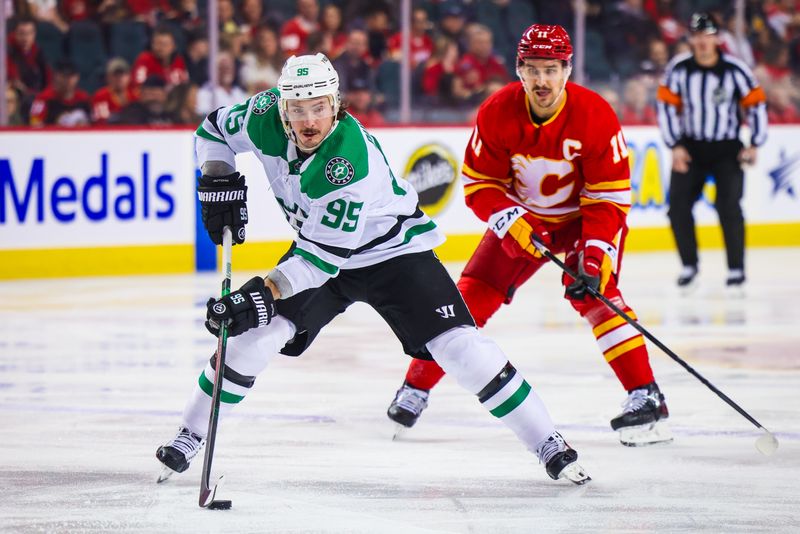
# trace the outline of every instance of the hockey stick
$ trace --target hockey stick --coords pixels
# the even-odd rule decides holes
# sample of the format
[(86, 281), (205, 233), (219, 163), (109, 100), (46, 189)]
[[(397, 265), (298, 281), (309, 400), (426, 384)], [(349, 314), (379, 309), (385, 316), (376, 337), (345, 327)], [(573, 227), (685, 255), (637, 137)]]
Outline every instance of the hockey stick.
[[(599, 300), (663, 351), (724, 401), (765, 434), (758, 438), (755, 445), (758, 451), (767, 456), (773, 454), (777, 449), (779, 444), (777, 438), (741, 407), (696, 371), (686, 362), (661, 342), (646, 329), (593, 287), (585, 286), (590, 295)], [(569, 276), (577, 280), (577, 275), (543, 245), (536, 237), (532, 236), (535, 245), (540, 252), (559, 267)]]
[[(216, 369), (213, 387), (212, 400), (204, 459), (199, 499), (199, 507), (211, 509), (230, 509), (233, 501), (227, 500), (215, 500), (216, 493), (222, 482), (222, 475), (213, 487), (209, 486), (214, 448), (219, 415), (220, 401), (225, 364), (225, 357), (227, 342), (227, 321), (222, 321), (220, 326), (216, 356)], [(222, 253), (224, 278), (222, 282), (221, 294), (223, 297), (229, 294), (231, 286), (232, 242), (232, 234), (230, 228), (226, 226), (223, 230), (222, 241)]]

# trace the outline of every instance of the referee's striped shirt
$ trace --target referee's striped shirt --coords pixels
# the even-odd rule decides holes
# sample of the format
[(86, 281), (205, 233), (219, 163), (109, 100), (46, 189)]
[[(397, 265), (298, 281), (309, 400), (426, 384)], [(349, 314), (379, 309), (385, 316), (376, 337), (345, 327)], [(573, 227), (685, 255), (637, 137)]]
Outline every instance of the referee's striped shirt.
[(657, 106), (659, 126), (666, 144), (671, 148), (685, 140), (716, 141), (738, 139), (740, 126), (745, 118), (752, 131), (751, 146), (760, 146), (765, 142), (767, 133), (767, 114), (765, 94), (747, 65), (729, 54), (721, 53), (719, 61), (715, 66), (707, 68), (699, 66), (690, 52), (676, 56), (667, 65), (663, 82), (657, 93)]

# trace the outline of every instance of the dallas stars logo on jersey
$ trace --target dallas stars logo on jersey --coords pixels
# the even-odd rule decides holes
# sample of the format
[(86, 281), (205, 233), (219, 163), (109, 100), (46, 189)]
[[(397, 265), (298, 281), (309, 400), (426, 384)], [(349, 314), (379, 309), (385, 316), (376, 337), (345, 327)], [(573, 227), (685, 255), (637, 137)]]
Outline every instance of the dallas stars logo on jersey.
[(325, 169), (325, 176), (329, 182), (335, 185), (344, 185), (350, 182), (353, 178), (355, 174), (353, 165), (346, 159), (341, 157), (334, 157), (327, 162)]
[(265, 91), (256, 96), (256, 100), (251, 112), (257, 115), (261, 115), (267, 112), (273, 105), (277, 103), (277, 97), (273, 92)]

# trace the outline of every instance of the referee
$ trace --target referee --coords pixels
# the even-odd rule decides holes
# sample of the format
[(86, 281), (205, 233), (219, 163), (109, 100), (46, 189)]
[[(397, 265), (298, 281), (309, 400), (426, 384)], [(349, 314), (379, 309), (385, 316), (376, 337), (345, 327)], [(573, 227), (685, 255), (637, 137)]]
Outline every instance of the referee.
[[(665, 142), (672, 150), (672, 167), (668, 215), (683, 267), (677, 282), (678, 286), (687, 290), (693, 287), (698, 271), (698, 258), (693, 206), (700, 196), (707, 176), (713, 175), (716, 183), (716, 207), (723, 233), (729, 270), (726, 285), (730, 288), (742, 288), (745, 281), (744, 262), (744, 219), (740, 203), (743, 193), (744, 174), (741, 163), (753, 164), (756, 157), (756, 148), (765, 142), (767, 131), (767, 116), (765, 95), (748, 66), (736, 58), (721, 51), (719, 47), (718, 26), (708, 13), (696, 13), (691, 17), (689, 41), (693, 52), (675, 56), (667, 66), (663, 83), (658, 90), (658, 122)], [(745, 117), (752, 131), (750, 146), (745, 148), (739, 139), (740, 125)]]

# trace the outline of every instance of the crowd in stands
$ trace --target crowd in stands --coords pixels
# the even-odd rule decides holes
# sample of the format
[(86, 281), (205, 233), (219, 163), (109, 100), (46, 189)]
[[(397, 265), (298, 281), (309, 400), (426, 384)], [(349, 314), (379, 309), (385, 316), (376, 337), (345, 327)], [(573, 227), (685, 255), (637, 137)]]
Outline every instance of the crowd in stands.
[[(399, 120), (402, 43), (399, 28), (399, 0), (218, 0), (219, 46), (216, 89), (208, 81), (207, 0), (11, 0), (11, 13), (7, 23), (7, 99), (10, 125), (53, 125), (122, 124), (145, 125), (195, 124), (214, 107), (231, 104), (276, 84), (284, 59), (293, 54), (323, 52), (334, 62), (341, 78), (341, 90), (351, 112), (369, 127)], [(721, 34), (723, 49), (751, 65), (767, 93), (771, 123), (800, 122), (800, 0), (746, 0), (744, 39), (737, 39), (732, 0), (586, 0), (585, 83), (610, 101), (624, 124), (656, 124), (654, 102), (657, 85), (670, 58), (687, 49), (687, 22), (693, 10), (711, 10), (725, 30)], [(532, 22), (562, 24), (574, 36), (573, 2), (552, 0), (415, 0), (411, 19), (412, 121), (466, 123), (486, 96), (515, 78), (515, 46), (523, 30)]]

